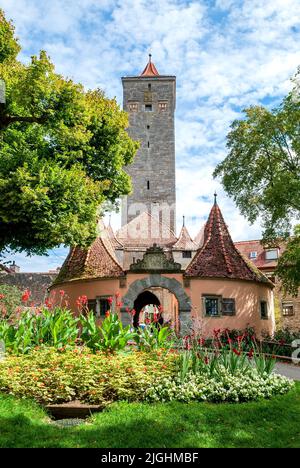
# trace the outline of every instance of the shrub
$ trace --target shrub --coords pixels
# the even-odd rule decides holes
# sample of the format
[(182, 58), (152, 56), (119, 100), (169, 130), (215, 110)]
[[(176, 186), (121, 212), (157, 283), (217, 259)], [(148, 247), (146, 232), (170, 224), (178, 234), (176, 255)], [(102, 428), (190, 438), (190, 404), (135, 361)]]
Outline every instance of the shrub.
[(30, 397), (41, 403), (60, 403), (78, 399), (83, 402), (88, 402), (96, 404), (103, 404), (113, 401), (124, 399), (131, 401), (141, 401), (146, 391), (159, 377), (175, 375), (174, 355), (166, 356), (160, 353), (142, 353), (137, 351), (129, 353), (108, 354), (103, 352), (91, 354), (87, 348), (80, 347), (72, 350), (60, 351), (53, 348), (44, 348), (36, 349), (25, 356), (8, 356), (4, 361), (0, 362), (0, 391), (12, 394), (19, 397)]

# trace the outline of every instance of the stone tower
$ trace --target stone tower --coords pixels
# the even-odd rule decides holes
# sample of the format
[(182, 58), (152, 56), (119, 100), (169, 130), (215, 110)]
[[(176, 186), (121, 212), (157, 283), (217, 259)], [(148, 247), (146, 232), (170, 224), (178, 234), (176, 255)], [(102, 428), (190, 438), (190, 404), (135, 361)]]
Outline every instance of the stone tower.
[(122, 77), (123, 93), (123, 109), (129, 113), (129, 126), (128, 133), (135, 140), (140, 141), (140, 147), (133, 163), (126, 170), (132, 179), (133, 193), (122, 200), (122, 225), (126, 224), (144, 211), (147, 211), (165, 223), (175, 232), (175, 203), (176, 199), (175, 188), (175, 144), (174, 117), (176, 94), (176, 76), (160, 75), (159, 74), (149, 55), (149, 62), (140, 76)]

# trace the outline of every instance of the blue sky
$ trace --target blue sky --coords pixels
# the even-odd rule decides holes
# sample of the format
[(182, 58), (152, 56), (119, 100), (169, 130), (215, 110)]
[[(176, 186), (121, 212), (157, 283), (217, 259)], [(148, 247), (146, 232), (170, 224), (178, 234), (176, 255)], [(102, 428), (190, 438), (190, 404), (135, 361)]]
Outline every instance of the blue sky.
[[(115, 96), (122, 105), (121, 76), (139, 74), (146, 64), (149, 51), (160, 74), (175, 74), (177, 79), (176, 141), (177, 177), (177, 212), (179, 229), (183, 213), (192, 234), (196, 234), (208, 215), (215, 190), (226, 221), (235, 240), (259, 238), (261, 232), (259, 222), (250, 226), (223, 191), (219, 183), (212, 179), (213, 168), (226, 156), (225, 138), (232, 120), (240, 118), (242, 109), (253, 104), (265, 104), (271, 107), (276, 105), (291, 86), (290, 80), (300, 64), (300, 4), (299, 0), (48, 0), (0, 0), (0, 6), (13, 21), (23, 48), (20, 58), (26, 62), (41, 49), (45, 49), (51, 57), (58, 72), (84, 84), (88, 88), (101, 87), (110, 98)], [(12, 256), (24, 271), (46, 271), (61, 264), (66, 254), (66, 249), (61, 248), (50, 252), (49, 257), (29, 257), (19, 254)], [(119, 215), (113, 215), (112, 222), (116, 229), (120, 224)]]

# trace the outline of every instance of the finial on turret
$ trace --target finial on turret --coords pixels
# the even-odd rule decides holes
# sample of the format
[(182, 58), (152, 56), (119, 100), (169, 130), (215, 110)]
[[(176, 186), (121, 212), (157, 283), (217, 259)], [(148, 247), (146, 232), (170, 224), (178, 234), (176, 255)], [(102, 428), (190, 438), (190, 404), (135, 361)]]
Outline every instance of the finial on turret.
[(216, 206), (217, 202), (217, 194), (215, 190), (214, 197), (214, 203)]
[(183, 227), (185, 227), (185, 216), (183, 214)]
[(152, 54), (150, 52), (149, 55), (149, 63), (151, 63)]

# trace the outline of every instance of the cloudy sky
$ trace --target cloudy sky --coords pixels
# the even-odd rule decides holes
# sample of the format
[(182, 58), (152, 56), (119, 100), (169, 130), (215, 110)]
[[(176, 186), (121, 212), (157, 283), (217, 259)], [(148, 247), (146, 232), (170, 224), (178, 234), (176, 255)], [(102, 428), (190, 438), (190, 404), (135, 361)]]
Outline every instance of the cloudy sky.
[[(212, 203), (214, 190), (218, 192), (218, 200), (234, 240), (260, 238), (260, 223), (250, 226), (223, 191), (218, 182), (212, 179), (213, 168), (226, 156), (225, 138), (232, 120), (241, 117), (243, 108), (252, 104), (263, 104), (273, 108), (291, 87), (290, 80), (300, 63), (300, 0), (35, 0), (0, 0), (0, 6), (13, 21), (23, 48), (20, 58), (26, 62), (41, 49), (45, 49), (52, 58), (58, 72), (84, 84), (88, 88), (101, 87), (110, 98), (115, 96), (122, 105), (121, 76), (140, 74), (146, 63), (150, 51), (159, 73), (177, 75), (176, 144), (177, 172), (177, 213), (179, 230), (183, 213), (192, 234), (196, 234), (207, 217)], [(49, 257), (26, 257), (18, 254), (13, 257), (24, 271), (46, 271), (61, 264), (67, 252), (61, 248), (50, 252)], [(120, 225), (119, 216), (113, 216), (113, 224), (116, 228)]]

